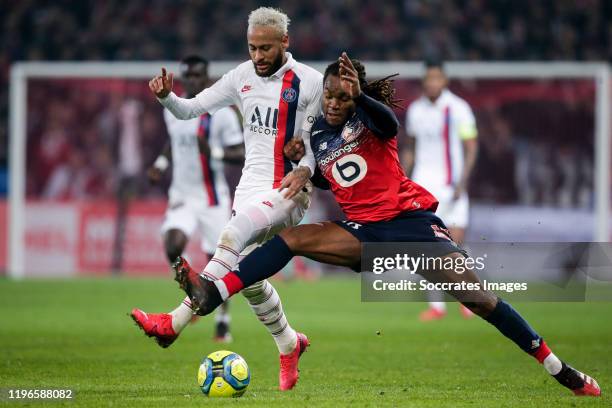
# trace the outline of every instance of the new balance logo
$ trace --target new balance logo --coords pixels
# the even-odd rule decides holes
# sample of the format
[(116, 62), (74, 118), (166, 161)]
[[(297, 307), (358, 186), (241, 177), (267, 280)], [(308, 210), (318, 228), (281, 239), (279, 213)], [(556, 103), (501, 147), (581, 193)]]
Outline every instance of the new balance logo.
[(242, 93), (246, 92), (252, 89), (252, 86), (248, 85), (244, 85), (241, 90)]
[(321, 151), (327, 149), (327, 142), (324, 142), (320, 144), (319, 147), (319, 151)]
[(274, 208), (273, 204), (269, 201), (263, 201), (262, 203), (265, 205), (269, 206), (270, 208)]

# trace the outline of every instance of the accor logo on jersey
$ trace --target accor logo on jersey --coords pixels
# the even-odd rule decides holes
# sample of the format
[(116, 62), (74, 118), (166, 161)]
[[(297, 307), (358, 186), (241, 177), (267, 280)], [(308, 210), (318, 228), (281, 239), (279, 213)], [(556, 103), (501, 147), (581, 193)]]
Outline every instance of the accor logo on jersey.
[(256, 106), (251, 115), (249, 129), (252, 133), (258, 133), (260, 134), (276, 136), (278, 131), (277, 125), (279, 110), (278, 108), (266, 107), (262, 107)]

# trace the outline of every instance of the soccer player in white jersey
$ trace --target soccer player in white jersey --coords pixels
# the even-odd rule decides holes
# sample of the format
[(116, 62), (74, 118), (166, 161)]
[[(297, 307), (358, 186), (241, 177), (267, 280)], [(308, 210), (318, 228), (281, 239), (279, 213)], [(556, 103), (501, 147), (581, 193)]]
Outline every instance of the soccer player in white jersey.
[[(285, 227), (297, 224), (302, 218), (310, 203), (311, 186), (309, 180), (314, 171), (315, 164), (309, 141), (311, 125), (321, 110), (322, 74), (312, 68), (298, 62), (286, 50), (289, 45), (288, 27), (289, 19), (284, 13), (272, 8), (260, 7), (249, 14), (247, 36), (250, 59), (224, 75), (220, 80), (191, 99), (180, 98), (171, 92), (173, 76), (162, 69), (162, 75), (152, 79), (149, 85), (162, 104), (179, 119), (190, 119), (206, 112), (213, 113), (225, 106), (236, 105), (242, 113), (246, 154), (242, 177), (236, 190), (232, 218), (222, 231), (214, 256), (201, 273), (213, 281), (225, 276), (237, 263), (241, 255), (273, 236)], [(272, 335), (280, 352), (279, 386), (281, 390), (291, 389), (298, 380), (298, 359), (309, 344), (306, 336), (293, 330), (286, 319), (279, 296), (269, 282), (265, 280), (242, 290), (253, 310)], [(296, 165), (283, 156), (283, 146), (296, 135), (305, 140), (306, 153)], [(177, 269), (182, 266), (178, 262), (173, 268)]]
[[(477, 129), (474, 115), (468, 103), (447, 88), (448, 81), (440, 61), (427, 61), (423, 82), (423, 95), (409, 106), (406, 117), (406, 127), (409, 140), (407, 153), (405, 159), (408, 175), (417, 183), (423, 186), (439, 200), (439, 206), (435, 214), (444, 219), (454, 241), (460, 244), (464, 242), (465, 230), (468, 224), (469, 202), (467, 191), (468, 182), (477, 157)], [(420, 320), (425, 321), (441, 319), (447, 314), (442, 292), (429, 293), (429, 308), (421, 313)], [(473, 315), (468, 309), (461, 305), (462, 315), (467, 318)]]
[[(183, 253), (189, 239), (197, 229), (201, 235), (202, 248), (211, 258), (224, 224), (229, 220), (231, 208), (229, 189), (224, 175), (223, 162), (240, 163), (244, 162), (244, 151), (242, 131), (237, 115), (229, 106), (211, 115), (205, 114), (189, 120), (178, 120), (168, 111), (164, 109), (164, 118), (170, 139), (162, 152), (148, 172), (151, 182), (156, 183), (171, 164), (173, 168), (171, 185), (168, 192), (169, 200), (164, 222), (161, 229), (166, 254), (170, 264)], [(161, 347), (168, 347), (176, 338), (176, 334), (192, 319), (188, 313), (181, 314), (180, 307), (172, 319), (172, 314), (147, 314), (138, 309), (132, 309), (131, 317), (148, 335), (153, 336)], [(187, 98), (192, 98), (208, 86), (208, 60), (193, 54), (182, 59), (179, 66), (183, 88)], [(230, 319), (227, 302), (216, 315), (214, 340), (220, 342), (231, 342), (229, 327)], [(159, 324), (159, 320), (165, 320), (167, 324)]]

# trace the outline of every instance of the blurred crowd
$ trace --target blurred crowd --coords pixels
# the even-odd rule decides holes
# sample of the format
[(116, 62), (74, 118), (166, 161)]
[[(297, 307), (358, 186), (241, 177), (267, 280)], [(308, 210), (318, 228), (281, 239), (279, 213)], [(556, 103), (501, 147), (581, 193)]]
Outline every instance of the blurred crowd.
[[(144, 172), (161, 150), (167, 136), (159, 104), (150, 96), (143, 80), (104, 79), (32, 80), (28, 110), (28, 129), (27, 194), (33, 198), (57, 199), (113, 199), (128, 185), (130, 193), (140, 197), (163, 197), (169, 181), (168, 173), (160, 186), (149, 185)], [(589, 80), (542, 81), (528, 80), (451, 81), (451, 89), (464, 97), (473, 107), (478, 122), (480, 151), (470, 187), (471, 196), (479, 202), (564, 207), (588, 207), (592, 204), (593, 178), (594, 88)], [(395, 85), (400, 98), (410, 101), (418, 96), (420, 87), (418, 80), (396, 80)], [(239, 166), (225, 166), (232, 186), (240, 177)], [(340, 215), (329, 202), (325, 202), (327, 214)], [(397, 110), (398, 118), (404, 119), (405, 111)], [(400, 147), (407, 140), (400, 134)]]
[[(610, 60), (612, 56), (612, 2), (603, 0), (417, 0), (375, 1), (357, 0), (315, 0), (300, 2), (287, 0), (265, 2), (283, 9), (291, 18), (291, 50), (301, 60), (332, 60), (343, 50), (364, 60), (421, 60), (426, 57), (440, 57), (447, 60)], [(5, 188), (7, 157), (8, 76), (10, 64), (15, 61), (60, 60), (175, 60), (188, 53), (198, 52), (212, 59), (241, 60), (246, 58), (245, 30), (247, 13), (262, 3), (251, 0), (198, 1), (154, 0), (105, 1), (83, 0), (5, 0), (0, 3), (0, 143), (0, 196)], [(104, 121), (95, 123), (104, 138), (94, 143), (99, 131), (72, 136), (57, 123), (86, 115), (88, 110), (112, 106), (116, 114), (121, 110), (121, 101), (113, 101), (78, 103), (86, 112), (74, 112), (70, 101), (58, 97), (50, 101), (32, 96), (37, 109), (44, 109), (45, 126), (37, 130), (40, 143), (35, 145), (49, 160), (61, 163), (62, 172), (55, 174), (46, 167), (48, 163), (27, 165), (45, 176), (45, 184), (34, 180), (28, 187), (30, 192), (51, 196), (62, 196), (61, 190), (69, 187), (96, 196), (101, 190), (114, 188), (104, 183), (109, 161), (116, 160), (120, 137)], [(83, 180), (76, 182), (69, 175), (85, 165), (97, 168)], [(512, 177), (534, 177), (546, 180), (545, 170), (533, 170)], [(531, 161), (546, 161), (546, 154), (527, 147)], [(81, 149), (71, 142), (77, 138), (80, 144), (101, 143), (103, 148)], [(505, 118), (491, 121), (491, 127), (503, 134)], [(569, 158), (557, 168), (562, 172), (572, 166)], [(145, 107), (143, 118), (160, 113)], [(527, 196), (525, 200), (540, 200), (533, 194), (516, 193)], [(30, 118), (29, 128), (36, 126), (40, 118)], [(95, 157), (90, 157), (90, 151), (96, 151)]]
[[(419, 60), (426, 56), (438, 55), (446, 59), (483, 60), (599, 60), (612, 58), (612, 3), (604, 0), (406, 0), (385, 1), (351, 0), (313, 0), (306, 2), (270, 0), (263, 4), (281, 7), (291, 18), (292, 50), (303, 60), (331, 60), (342, 50), (347, 50), (365, 60)], [(189, 51), (198, 50), (214, 59), (244, 59), (246, 50), (245, 34), (247, 13), (263, 3), (254, 0), (192, 1), (160, 0), (99, 1), (89, 0), (6, 0), (0, 6), (2, 25), (2, 51), (9, 60), (129, 60), (176, 59)]]
[(130, 181), (131, 194), (146, 195), (161, 192), (161, 187), (157, 189), (148, 186), (144, 177), (144, 164), (150, 164), (162, 148), (166, 138), (160, 105), (148, 93), (141, 81), (67, 80), (57, 81), (34, 80), (30, 88), (28, 114), (28, 151), (26, 192), (29, 197), (59, 200), (70, 199), (114, 199), (119, 191), (122, 182)]
[(470, 195), (480, 202), (514, 204), (529, 206), (548, 206), (566, 208), (592, 208), (594, 189), (593, 159), (594, 105), (589, 98), (576, 100), (543, 98), (538, 100), (505, 101), (499, 106), (481, 106), (475, 110), (479, 132), (479, 154), (470, 186)]

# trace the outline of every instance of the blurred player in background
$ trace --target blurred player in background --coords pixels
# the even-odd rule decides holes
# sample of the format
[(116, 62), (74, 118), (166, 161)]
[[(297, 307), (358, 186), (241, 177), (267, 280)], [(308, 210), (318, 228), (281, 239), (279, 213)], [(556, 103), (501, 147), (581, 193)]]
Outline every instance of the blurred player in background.
[[(198, 228), (201, 235), (202, 248), (211, 258), (224, 225), (230, 218), (231, 206), (229, 189), (224, 175), (223, 162), (240, 163), (244, 162), (244, 151), (242, 131), (237, 115), (231, 107), (224, 107), (213, 115), (205, 114), (189, 120), (178, 120), (168, 111), (164, 109), (164, 118), (170, 139), (162, 152), (148, 172), (150, 182), (156, 183), (172, 163), (172, 181), (168, 192), (169, 200), (164, 222), (161, 229), (166, 254), (170, 264), (183, 253), (189, 239)], [(132, 311), (131, 316), (149, 336), (154, 336), (153, 324), (159, 331), (168, 330), (168, 333), (155, 336), (158, 343), (163, 347), (167, 347), (176, 339), (176, 335), (188, 324), (192, 317), (190, 310), (179, 307), (169, 314), (147, 314), (138, 309)], [(208, 61), (200, 56), (193, 55), (182, 59), (179, 66), (185, 97), (192, 98), (208, 86)], [(214, 340), (221, 342), (231, 342), (229, 327), (230, 318), (226, 302), (216, 315)], [(171, 324), (157, 325), (157, 319), (167, 319)]]
[[(321, 110), (322, 76), (319, 72), (294, 60), (290, 53), (286, 52), (289, 42), (287, 15), (273, 8), (260, 7), (249, 14), (247, 36), (250, 59), (224, 75), (220, 80), (191, 99), (178, 98), (172, 91), (173, 76), (162, 69), (162, 75), (152, 79), (149, 84), (151, 90), (168, 110), (179, 119), (190, 119), (207, 112), (213, 113), (226, 106), (237, 105), (244, 119), (244, 138), (246, 151), (245, 168), (236, 190), (231, 219), (223, 229), (213, 257), (204, 269), (203, 274), (212, 280), (220, 279), (234, 267), (239, 259), (260, 243), (264, 242), (285, 227), (299, 223), (310, 204), (311, 187), (308, 183), (316, 165), (308, 142), (312, 123)], [(298, 360), (310, 342), (305, 335), (294, 330), (287, 321), (279, 295), (267, 280), (263, 280), (242, 291), (259, 320), (265, 325), (275, 341), (280, 354), (279, 386), (281, 390), (291, 390), (298, 380)], [(283, 147), (296, 134), (305, 139), (308, 147), (303, 158), (295, 165), (283, 155)], [(190, 299), (186, 298), (179, 308), (191, 308)]]
[[(423, 95), (409, 106), (406, 116), (406, 125), (408, 140), (408, 147), (404, 154), (404, 159), (407, 175), (417, 183), (423, 186), (435, 196), (440, 203), (435, 214), (444, 220), (454, 241), (459, 244), (463, 244), (469, 216), (469, 201), (467, 191), (468, 182), (477, 157), (477, 129), (474, 114), (466, 101), (454, 94), (447, 88), (448, 80), (440, 61), (427, 61), (423, 82)], [(420, 314), (420, 320), (427, 321), (442, 319), (447, 315), (443, 292), (430, 292), (428, 296), (429, 300), (429, 308)], [(470, 310), (461, 305), (461, 314), (467, 318), (474, 316)]]

